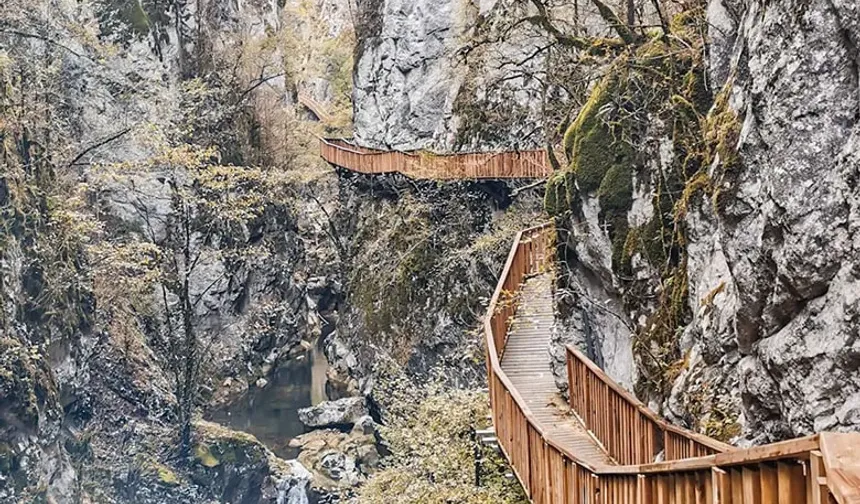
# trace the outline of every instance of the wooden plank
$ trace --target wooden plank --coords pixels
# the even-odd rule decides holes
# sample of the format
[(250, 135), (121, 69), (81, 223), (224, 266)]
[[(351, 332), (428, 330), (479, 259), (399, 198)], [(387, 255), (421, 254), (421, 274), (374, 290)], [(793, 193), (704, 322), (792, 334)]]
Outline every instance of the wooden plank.
[(825, 468), (822, 453), (816, 450), (811, 452), (809, 461), (810, 467), (808, 484), (808, 497), (810, 504), (828, 504), (829, 500), (826, 485)]
[(777, 482), (778, 490), (777, 501), (781, 504), (801, 504), (805, 502), (806, 489), (803, 465), (797, 462), (777, 462)]
[(725, 471), (717, 467), (712, 467), (712, 504), (733, 504), (732, 497), (730, 476)]
[(760, 476), (761, 498), (762, 504), (779, 504), (779, 495), (777, 475), (777, 467), (770, 463), (764, 463), (759, 465)]
[(729, 472), (731, 483), (732, 504), (747, 504), (744, 499), (742, 472), (741, 468), (731, 468)]
[(821, 435), (820, 443), (826, 480), (834, 499), (840, 504), (856, 503), (860, 502), (860, 434), (854, 433), (826, 433)]
[(760, 472), (758, 469), (750, 467), (745, 467), (742, 469), (743, 493), (743, 504), (762, 504), (762, 494), (761, 487)]

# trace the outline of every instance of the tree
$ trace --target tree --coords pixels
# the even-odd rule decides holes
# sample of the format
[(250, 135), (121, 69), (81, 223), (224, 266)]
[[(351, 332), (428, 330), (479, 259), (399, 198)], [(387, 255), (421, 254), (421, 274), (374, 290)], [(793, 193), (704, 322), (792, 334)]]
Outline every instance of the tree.
[[(102, 255), (113, 260), (114, 267), (118, 260), (127, 260), (126, 275), (136, 268), (141, 270), (140, 277), (151, 286), (160, 320), (155, 346), (162, 349), (168, 369), (174, 378), (179, 434), (179, 455), (185, 457), (190, 453), (192, 421), (198, 398), (200, 370), (210, 342), (201, 341), (197, 307), (214, 286), (225, 279), (226, 271), (211, 279), (200, 274), (202, 265), (216, 261), (254, 261), (267, 254), (265, 248), (246, 245), (248, 225), (260, 217), (267, 206), (284, 193), (279, 174), (260, 169), (220, 164), (217, 150), (174, 140), (162, 130), (152, 127), (147, 132), (153, 154), (141, 161), (104, 166), (96, 183), (101, 191), (122, 195), (123, 202), (132, 206), (141, 218), (141, 229), (116, 239), (107, 252), (102, 247)], [(160, 189), (155, 192), (141, 189), (141, 182), (155, 179)], [(159, 214), (153, 202), (159, 198), (168, 202), (167, 211)]]
[[(477, 144), (495, 144), (495, 139), (508, 137), (525, 123), (534, 128), (518, 131), (514, 148), (533, 148), (537, 145), (554, 145), (557, 141), (557, 126), (569, 120), (572, 112), (582, 105), (582, 98), (598, 76), (600, 66), (607, 58), (631, 49), (646, 40), (644, 27), (629, 24), (618, 15), (627, 4), (618, 1), (594, 0), (540, 0), (516, 1), (507, 0), (498, 2), (487, 12), (475, 16), (476, 21), (468, 30), (468, 37), (456, 54), (468, 72), (454, 104), (454, 111), (460, 120), (456, 147), (470, 149)], [(540, 102), (541, 110), (537, 114), (532, 105)], [(641, 11), (643, 7), (640, 0), (635, 7)], [(523, 94), (530, 95), (528, 100), (523, 101)]]

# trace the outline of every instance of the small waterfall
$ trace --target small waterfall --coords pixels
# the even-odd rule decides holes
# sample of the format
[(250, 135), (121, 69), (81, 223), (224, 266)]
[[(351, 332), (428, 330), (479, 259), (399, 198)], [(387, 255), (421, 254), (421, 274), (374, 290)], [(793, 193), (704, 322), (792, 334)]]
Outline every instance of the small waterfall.
[(307, 495), (307, 489), (303, 486), (292, 486), (288, 488), (280, 491), (277, 500), (277, 504), (309, 504), (309, 499)]
[(305, 428), (298, 418), (297, 410), (317, 404), (326, 400), (325, 390), (328, 361), (316, 342), (312, 345), (306, 345), (307, 351), (295, 356), (283, 363), (268, 377), (268, 383), (263, 389), (252, 385), (244, 394), (231, 403), (208, 414), (207, 419), (253, 434), (277, 455), (284, 459), (295, 458), (297, 454), (295, 449), (289, 447), (289, 442), (295, 437), (304, 433)]
[(327, 373), (329, 364), (325, 355), (320, 347), (321, 341), (317, 341), (313, 346), (310, 357), (311, 363), (311, 404), (315, 406), (327, 400), (326, 389)]

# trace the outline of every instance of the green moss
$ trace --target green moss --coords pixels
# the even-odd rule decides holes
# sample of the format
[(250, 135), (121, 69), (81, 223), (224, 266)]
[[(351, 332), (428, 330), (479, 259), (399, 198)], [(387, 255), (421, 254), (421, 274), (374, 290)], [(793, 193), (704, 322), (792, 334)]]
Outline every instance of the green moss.
[(686, 9), (673, 16), (669, 24), (671, 32), (676, 36), (688, 39), (698, 37), (704, 22), (704, 9), (701, 7)]
[(621, 40), (617, 38), (596, 38), (591, 43), (588, 49), (588, 53), (593, 56), (605, 56), (616, 52), (626, 47), (626, 44)]
[(141, 35), (147, 34), (150, 29), (150, 21), (149, 17), (143, 8), (139, 0), (135, 0), (128, 2), (128, 20), (133, 30), (137, 33)]
[[(642, 379), (638, 386), (644, 397), (663, 396), (687, 361), (678, 350), (677, 339), (692, 316), (687, 305), (686, 249), (685, 218), (690, 204), (703, 195), (712, 195), (719, 206), (721, 191), (730, 187), (740, 165), (735, 148), (740, 130), (739, 120), (728, 106), (728, 92), (723, 92), (714, 100), (708, 85), (701, 30), (705, 22), (703, 9), (695, 7), (671, 19), (672, 37), (656, 32), (628, 47), (605, 66), (606, 72), (564, 134), (563, 143), (569, 162), (567, 169), (553, 176), (547, 185), (545, 205), (550, 214), (558, 215), (578, 204), (582, 194), (596, 194), (600, 205), (600, 220), (611, 241), (613, 269), (624, 286), (625, 302), (630, 311), (653, 310), (644, 327), (636, 336), (635, 354)], [(627, 218), (632, 203), (634, 175), (654, 193), (652, 201), (653, 217), (645, 224), (630, 229)], [(636, 149), (655, 133), (655, 128), (662, 128), (657, 134), (671, 139), (671, 159), (652, 172), (641, 161), (646, 157)], [(660, 274), (660, 289), (655, 308), (651, 308), (655, 283), (635, 279), (632, 257), (640, 255)], [(597, 40), (594, 53), (611, 54)], [(563, 204), (562, 187), (572, 189)], [(573, 174), (575, 184), (566, 184), (566, 174)], [(713, 162), (719, 156), (720, 168), (712, 170)], [(649, 301), (644, 303), (641, 297), (647, 293)]]
[(613, 99), (613, 92), (616, 86), (616, 77), (613, 67), (603, 79), (597, 83), (590, 94), (588, 99), (579, 112), (574, 120), (568, 127), (563, 140), (563, 144), (566, 154), (569, 156), (573, 155), (578, 140), (583, 134), (600, 125), (600, 119), (598, 115), (601, 108)]
[(544, 210), (551, 216), (558, 216), (566, 211), (565, 205), (566, 201), (564, 197), (564, 180), (560, 173), (555, 173), (547, 181), (544, 197)]
[(704, 122), (703, 128), (708, 152), (708, 162), (719, 157), (719, 166), (714, 175), (711, 197), (715, 211), (720, 214), (725, 207), (728, 194), (723, 190), (731, 185), (737, 177), (742, 165), (737, 149), (742, 125), (738, 115), (729, 104), (731, 89), (730, 82), (717, 96), (712, 110)]
[(213, 468), (220, 465), (220, 461), (212, 453), (207, 445), (201, 443), (194, 447), (194, 459), (200, 464), (208, 468)]
[(618, 215), (626, 213), (632, 203), (633, 190), (632, 177), (632, 167), (628, 164), (624, 163), (611, 166), (601, 181), (598, 191), (598, 195), (602, 212), (609, 214)]
[(576, 205), (576, 193), (575, 176), (570, 170), (565, 170), (552, 174), (547, 182), (544, 199), (544, 207), (547, 213), (551, 216), (559, 216), (568, 211), (575, 209)]
[(625, 135), (624, 125), (611, 123), (606, 116), (610, 113), (614, 99), (624, 99), (619, 84), (624, 81), (626, 72), (622, 61), (612, 66), (607, 75), (596, 85), (585, 104), (566, 132), (564, 138), (564, 148), (571, 162), (569, 168), (575, 175), (579, 190), (588, 193), (598, 190), (604, 177), (613, 166), (632, 163), (632, 150), (623, 139)]
[(723, 408), (717, 404), (711, 410), (704, 421), (700, 429), (705, 435), (723, 442), (727, 443), (741, 434), (742, 430), (741, 426), (737, 420), (738, 414)]
[(705, 171), (700, 171), (690, 178), (685, 185), (682, 193), (675, 205), (674, 214), (676, 220), (683, 219), (686, 215), (691, 200), (699, 193), (710, 193), (711, 189), (711, 180), (709, 175)]
[(157, 473), (158, 481), (162, 484), (166, 486), (179, 486), (179, 479), (175, 472), (167, 466), (158, 463), (157, 468)]
[(244, 432), (235, 431), (215, 423), (198, 420), (195, 424), (195, 429), (201, 441), (196, 445), (194, 452), (195, 460), (207, 467), (214, 467), (221, 464), (241, 464), (256, 465), (262, 463), (266, 457), (265, 448), (254, 436)]
[(607, 221), (609, 224), (609, 234), (612, 245), (612, 266), (615, 273), (622, 274), (630, 273), (623, 268), (630, 265), (629, 258), (624, 256), (624, 251), (629, 232), (629, 226), (625, 215), (618, 215)]

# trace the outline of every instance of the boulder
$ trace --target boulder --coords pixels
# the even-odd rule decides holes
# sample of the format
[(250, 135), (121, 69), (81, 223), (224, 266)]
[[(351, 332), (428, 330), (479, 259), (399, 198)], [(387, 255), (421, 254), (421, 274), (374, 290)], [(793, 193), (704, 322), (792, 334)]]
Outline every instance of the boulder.
[(357, 420), (368, 415), (368, 407), (364, 397), (350, 397), (332, 401), (327, 401), (311, 407), (299, 409), (298, 414), (300, 421), (306, 426), (310, 428), (317, 428), (351, 426), (355, 424)]
[(379, 468), (380, 455), (376, 444), (375, 425), (369, 417), (364, 417), (356, 423), (355, 427), (348, 433), (333, 429), (316, 430), (293, 439), (289, 446), (299, 450), (298, 461), (312, 473), (312, 489), (317, 492), (333, 494), (359, 486)]

